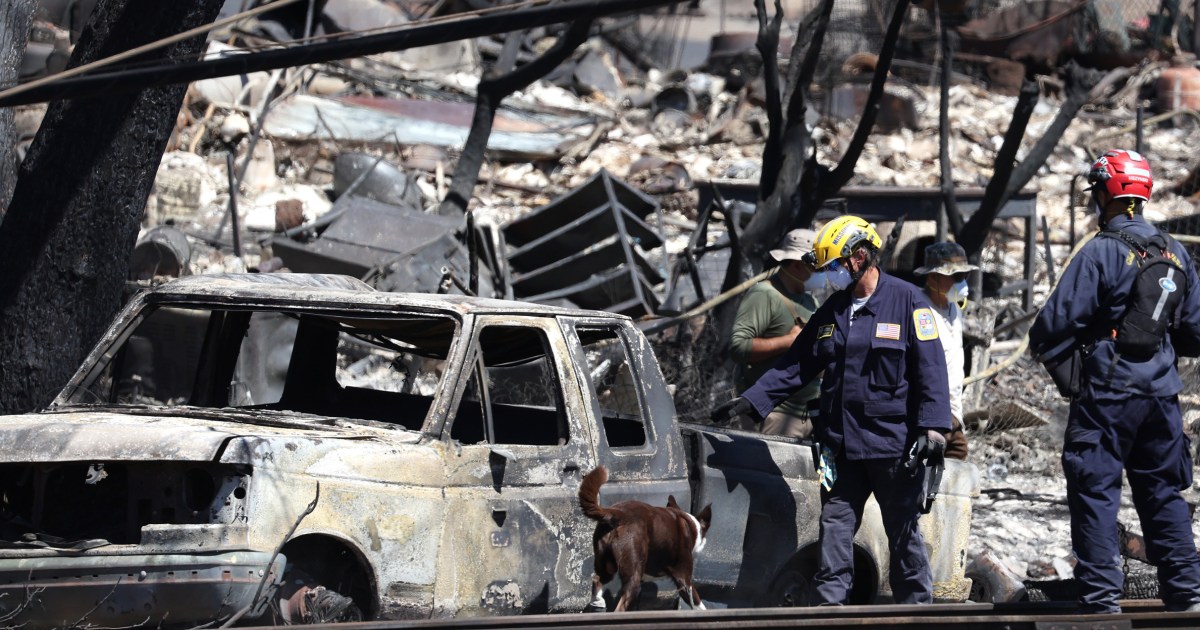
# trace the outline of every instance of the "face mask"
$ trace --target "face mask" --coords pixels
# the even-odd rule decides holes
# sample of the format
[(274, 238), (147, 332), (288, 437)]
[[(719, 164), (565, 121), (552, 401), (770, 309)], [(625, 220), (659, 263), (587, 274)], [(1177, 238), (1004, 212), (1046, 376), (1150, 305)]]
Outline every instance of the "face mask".
[(852, 275), (844, 265), (839, 265), (837, 268), (826, 273), (828, 284), (836, 290), (843, 290), (850, 286), (853, 282)]
[(969, 289), (967, 281), (964, 279), (953, 284), (946, 293), (946, 296), (949, 301), (961, 304), (965, 303), (969, 294)]
[(815, 293), (824, 290), (827, 284), (826, 273), (822, 271), (818, 271), (811, 274), (808, 279), (804, 281), (804, 288), (806, 292)]

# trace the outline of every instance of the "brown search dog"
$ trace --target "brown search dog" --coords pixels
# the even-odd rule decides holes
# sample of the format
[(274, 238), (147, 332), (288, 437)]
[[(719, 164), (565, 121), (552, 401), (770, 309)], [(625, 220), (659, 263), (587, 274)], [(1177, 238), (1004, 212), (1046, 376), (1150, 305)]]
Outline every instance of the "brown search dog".
[(637, 604), (643, 576), (660, 577), (669, 576), (693, 608), (705, 609), (692, 582), (694, 555), (703, 549), (711, 520), (711, 504), (694, 516), (681, 509), (673, 496), (669, 497), (667, 507), (655, 507), (639, 501), (623, 501), (606, 508), (599, 504), (599, 490), (609, 477), (605, 466), (600, 466), (583, 477), (578, 496), (583, 514), (598, 522), (593, 536), (594, 564), (592, 607), (604, 608), (603, 586), (618, 574), (621, 578), (622, 585), (615, 611), (624, 611)]

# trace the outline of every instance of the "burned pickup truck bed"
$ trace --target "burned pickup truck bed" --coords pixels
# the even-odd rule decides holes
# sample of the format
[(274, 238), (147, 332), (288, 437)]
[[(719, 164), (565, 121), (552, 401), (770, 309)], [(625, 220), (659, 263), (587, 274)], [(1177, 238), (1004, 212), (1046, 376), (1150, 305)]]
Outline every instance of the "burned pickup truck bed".
[[(734, 606), (810, 604), (809, 583), (816, 570), (819, 504), (819, 489), (809, 442), (684, 423), (680, 426), (694, 484), (693, 504), (723, 506), (710, 529), (710, 543), (696, 568), (696, 581), (705, 585), (701, 593)], [(978, 470), (971, 464), (949, 459), (941, 490), (930, 514), (923, 516), (920, 525), (931, 552), (935, 598), (941, 601), (964, 601), (970, 593), (971, 581), (964, 576), (972, 497), (978, 496)], [(855, 583), (851, 603), (863, 604), (889, 600), (891, 593), (887, 578), (888, 546), (874, 497), (867, 506), (863, 524), (855, 540)]]

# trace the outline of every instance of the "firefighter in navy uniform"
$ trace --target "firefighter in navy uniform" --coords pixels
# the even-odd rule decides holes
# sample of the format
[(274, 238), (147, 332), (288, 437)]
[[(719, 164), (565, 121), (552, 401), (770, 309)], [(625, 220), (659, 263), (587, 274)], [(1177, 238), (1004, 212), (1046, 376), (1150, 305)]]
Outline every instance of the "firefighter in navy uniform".
[(815, 578), (815, 597), (822, 604), (847, 604), (853, 580), (853, 540), (870, 494), (875, 493), (889, 543), (890, 557), (889, 580), (896, 603), (931, 603), (932, 595), (931, 571), (918, 520), (923, 502), (925, 467), (913, 465), (909, 453), (927, 457), (944, 446), (951, 422), (945, 359), (934, 317), (922, 292), (911, 284), (884, 274), (875, 264), (882, 241), (874, 229), (860, 217), (842, 216), (826, 224), (817, 235), (811, 262), (838, 290), (814, 314), (788, 351), (742, 395), (719, 406), (711, 414), (715, 420), (745, 413), (761, 419), (771, 412), (775, 406), (823, 372), (820, 399), (820, 419), (814, 428), (815, 460), (822, 486), (818, 569)]
[[(1169, 610), (1200, 610), (1200, 561), (1194, 544), (1188, 507), (1180, 491), (1192, 484), (1192, 463), (1178, 400), (1182, 385), (1176, 366), (1176, 354), (1195, 356), (1200, 348), (1200, 282), (1185, 249), (1145, 221), (1141, 213), (1153, 186), (1149, 162), (1135, 151), (1113, 150), (1096, 160), (1088, 175), (1101, 232), (1079, 250), (1033, 324), (1029, 336), (1032, 351), (1051, 371), (1062, 394), (1072, 397), (1062, 459), (1066, 481), (1081, 612), (1118, 613), (1124, 575), (1119, 559), (1117, 516), (1124, 468), (1143, 529), (1149, 561), (1157, 566), (1161, 598)], [(1149, 277), (1156, 259), (1157, 277)]]

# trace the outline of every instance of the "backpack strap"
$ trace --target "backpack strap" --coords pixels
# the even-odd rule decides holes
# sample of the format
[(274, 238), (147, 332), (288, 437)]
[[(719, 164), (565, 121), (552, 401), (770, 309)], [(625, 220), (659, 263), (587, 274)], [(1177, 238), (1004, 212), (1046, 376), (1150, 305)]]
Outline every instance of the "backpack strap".
[(1105, 237), (1120, 241), (1130, 246), (1141, 257), (1145, 256), (1151, 241), (1161, 240), (1161, 233), (1149, 238), (1144, 237), (1121, 230), (1112, 230), (1106, 229), (1099, 232), (1098, 236)]
[[(1143, 265), (1143, 261), (1148, 253), (1148, 243), (1146, 238), (1118, 229), (1105, 228), (1098, 232), (1096, 236), (1116, 240), (1131, 248), (1132, 252), (1136, 254), (1135, 259), (1139, 268)], [(1115, 339), (1117, 329), (1105, 324), (1102, 330), (1093, 330), (1095, 337), (1092, 343), (1094, 344), (1103, 339), (1109, 338), (1110, 335)], [(1107, 308), (1113, 305), (1113, 299), (1111, 294), (1102, 301), (1101, 308)], [(1111, 381), (1116, 362), (1115, 357), (1108, 373), (1109, 380)]]

